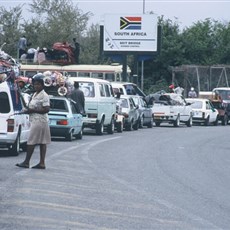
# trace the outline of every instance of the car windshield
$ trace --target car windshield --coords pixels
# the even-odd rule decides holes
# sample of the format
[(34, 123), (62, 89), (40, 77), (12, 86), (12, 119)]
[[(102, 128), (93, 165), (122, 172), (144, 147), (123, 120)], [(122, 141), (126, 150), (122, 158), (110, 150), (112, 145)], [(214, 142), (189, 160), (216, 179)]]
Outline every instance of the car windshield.
[(138, 87), (136, 85), (130, 84), (125, 84), (124, 86), (128, 95), (133, 95), (146, 96), (144, 92)]
[(50, 99), (50, 111), (57, 111), (68, 112), (68, 108), (67, 104), (65, 100), (62, 100)]
[(225, 90), (217, 89), (213, 91), (215, 92), (222, 98), (220, 99), (226, 100), (230, 100), (230, 90)]
[(191, 101), (191, 107), (194, 109), (202, 109), (202, 103), (203, 105), (202, 101)]
[(95, 92), (94, 83), (90, 82), (79, 82), (79, 87), (83, 92), (85, 97), (95, 97)]

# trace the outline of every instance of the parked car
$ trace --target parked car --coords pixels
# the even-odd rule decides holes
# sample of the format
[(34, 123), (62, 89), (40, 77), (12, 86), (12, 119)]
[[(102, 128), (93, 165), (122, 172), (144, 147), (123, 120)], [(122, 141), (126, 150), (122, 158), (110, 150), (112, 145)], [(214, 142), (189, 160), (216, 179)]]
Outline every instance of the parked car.
[(181, 94), (171, 93), (164, 93), (159, 96), (158, 100), (155, 101), (152, 107), (153, 118), (156, 125), (156, 126), (160, 126), (161, 123), (169, 123), (174, 125), (174, 127), (179, 127), (180, 123), (184, 123), (189, 127), (193, 126), (192, 125), (192, 109), (189, 103), (186, 102), (184, 98)]
[(83, 116), (77, 112), (76, 103), (72, 100), (68, 98), (59, 96), (50, 96), (50, 111), (48, 114), (49, 120), (49, 124), (52, 138), (53, 137), (65, 137), (67, 141), (71, 141), (74, 137), (77, 139), (82, 139), (83, 131)]
[(139, 128), (144, 128), (142, 127), (147, 126), (148, 128), (152, 128), (153, 126), (153, 122), (152, 109), (148, 106), (146, 102), (143, 98), (144, 97), (138, 96), (132, 96), (133, 99), (135, 104), (136, 105), (138, 106), (139, 118)]
[(192, 108), (193, 114), (193, 122), (196, 123), (203, 124), (206, 126), (208, 126), (210, 124), (218, 125), (218, 110), (214, 108), (214, 107), (209, 99), (199, 98), (187, 98), (186, 101), (190, 103)]
[(114, 133), (115, 125), (116, 104), (116, 100), (110, 82), (102, 79), (93, 78), (85, 77), (70, 77), (70, 81), (74, 82), (75, 81), (79, 82), (80, 89), (83, 91), (85, 98), (85, 109), (86, 115), (83, 119), (84, 127), (90, 128), (95, 130), (97, 135), (102, 135), (105, 127), (107, 129), (107, 133), (112, 134)]
[(115, 124), (115, 128), (117, 131), (118, 132), (123, 132), (124, 126), (124, 119), (125, 119), (123, 114), (122, 113), (121, 100), (119, 98), (115, 98), (117, 99), (116, 106)]
[(5, 81), (0, 84), (0, 148), (7, 148), (10, 155), (18, 156), (21, 147), (24, 152), (26, 150), (27, 142), (29, 134), (30, 127), (29, 116), (28, 114), (24, 114), (22, 113), (25, 108), (25, 105), (22, 96), (17, 89), (14, 83)]
[(135, 84), (130, 82), (111, 82), (112, 87), (115, 95), (118, 93), (120, 93), (122, 95), (138, 95), (144, 97), (146, 96), (144, 92)]
[(124, 117), (124, 126), (125, 130), (126, 130), (130, 131), (134, 129), (134, 130), (138, 130), (139, 126), (139, 117), (138, 106), (136, 106), (134, 101), (132, 97), (133, 96), (126, 95), (122, 95), (121, 94), (120, 99), (121, 112)]

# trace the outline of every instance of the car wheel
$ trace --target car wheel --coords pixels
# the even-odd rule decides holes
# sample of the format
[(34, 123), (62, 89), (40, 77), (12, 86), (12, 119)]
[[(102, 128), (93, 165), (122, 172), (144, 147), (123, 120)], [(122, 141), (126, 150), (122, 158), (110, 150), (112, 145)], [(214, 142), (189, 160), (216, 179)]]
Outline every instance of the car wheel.
[(162, 122), (155, 122), (156, 127), (159, 127), (161, 123)]
[(21, 143), (21, 148), (23, 152), (26, 152), (27, 150), (27, 142), (26, 142), (22, 144)]
[(209, 116), (208, 116), (205, 121), (204, 124), (206, 126), (210, 125), (209, 124)]
[(133, 126), (134, 131), (135, 130), (138, 130), (139, 126), (139, 120), (137, 121), (136, 122)]
[(113, 134), (115, 129), (115, 123), (114, 118), (112, 118), (110, 123), (108, 127), (107, 128), (107, 133), (109, 134)]
[(187, 127), (192, 127), (192, 117), (191, 115), (189, 119), (186, 123)]
[(132, 131), (133, 129), (133, 121), (131, 119), (130, 123), (127, 124), (126, 129), (128, 131)]
[(82, 139), (83, 135), (83, 129), (81, 129), (79, 133), (76, 135), (76, 139), (80, 139), (78, 140)]
[(117, 132), (120, 132), (120, 134), (123, 130), (123, 122), (119, 122), (117, 125)]
[(73, 138), (73, 131), (71, 130), (69, 134), (65, 137), (66, 140), (71, 142)]
[(213, 125), (217, 126), (218, 125), (219, 117), (220, 116), (217, 116), (215, 122), (214, 120)]
[(153, 118), (151, 118), (151, 120), (148, 124), (147, 126), (148, 128), (152, 128), (153, 126)]
[(20, 134), (18, 134), (16, 139), (14, 143), (8, 147), (9, 152), (11, 156), (17, 156), (19, 155), (20, 147)]
[(144, 126), (144, 117), (142, 115), (139, 119), (139, 128), (143, 128)]
[(173, 123), (174, 127), (179, 127), (180, 123), (180, 116), (178, 115), (176, 119)]
[(96, 124), (96, 134), (98, 135), (102, 135), (104, 131), (104, 122), (102, 119), (102, 121)]
[(228, 124), (228, 117), (226, 113), (222, 119), (221, 124), (224, 126)]

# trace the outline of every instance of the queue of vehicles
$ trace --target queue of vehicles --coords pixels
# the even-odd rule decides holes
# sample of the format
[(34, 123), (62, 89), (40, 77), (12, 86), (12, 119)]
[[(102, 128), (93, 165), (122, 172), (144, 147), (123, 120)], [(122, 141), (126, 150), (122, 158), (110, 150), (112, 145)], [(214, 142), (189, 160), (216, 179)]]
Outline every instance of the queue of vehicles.
[[(212, 124), (217, 125), (220, 120), (223, 126), (228, 123), (229, 118), (225, 116), (225, 121), (219, 119), (222, 115), (209, 99), (202, 98), (184, 98), (181, 94), (173, 93), (161, 93), (157, 99), (153, 104), (147, 104), (142, 91), (134, 83), (112, 83), (102, 79), (82, 77), (73, 77), (69, 80), (79, 82), (80, 88), (84, 93), (85, 97), (85, 114), (79, 113), (76, 108), (75, 102), (66, 96), (60, 95), (50, 95), (50, 102), (49, 123), (52, 137), (63, 137), (68, 141), (72, 141), (74, 138), (82, 140), (84, 128), (89, 128), (94, 130), (97, 135), (102, 135), (106, 130), (108, 134), (112, 134), (116, 131), (118, 132), (136, 130), (145, 126), (152, 129), (154, 122), (157, 127), (164, 123), (169, 123), (176, 127), (183, 123), (190, 128), (194, 123), (208, 125)], [(8, 148), (10, 155), (18, 155), (21, 149), (26, 151), (26, 144), (29, 131), (29, 119), (28, 114), (19, 113), (25, 106), (25, 98), (6, 81), (0, 84), (0, 131), (0, 147)]]

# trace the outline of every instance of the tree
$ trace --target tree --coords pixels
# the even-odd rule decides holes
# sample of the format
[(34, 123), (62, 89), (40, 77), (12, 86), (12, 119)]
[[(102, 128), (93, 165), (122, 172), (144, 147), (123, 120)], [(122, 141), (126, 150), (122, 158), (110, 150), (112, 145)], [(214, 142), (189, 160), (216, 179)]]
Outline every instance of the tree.
[(20, 22), (22, 18), (22, 5), (21, 5), (8, 9), (7, 11), (5, 7), (0, 7), (0, 23), (2, 26), (2, 30), (0, 34), (0, 46), (4, 43), (6, 43), (3, 49), (5, 52), (15, 57), (17, 56), (17, 43), (20, 36), (23, 31), (20, 31)]
[(100, 63), (100, 55), (99, 51), (100, 47), (100, 28), (99, 24), (92, 24), (88, 30), (87, 30), (86, 34), (82, 39), (80, 42), (81, 46), (81, 63), (90, 64), (96, 64)]
[[(51, 47), (53, 43), (58, 42), (72, 42), (73, 37), (79, 40), (83, 36), (87, 29), (87, 25), (91, 12), (84, 13), (70, 0), (33, 0), (30, 6), (30, 12), (35, 14), (35, 18), (33, 18), (31, 22), (25, 24), (25, 29), (29, 33), (31, 33), (31, 37), (39, 44), (36, 45), (43, 47)], [(34, 29), (38, 38), (37, 39), (33, 37)]]

